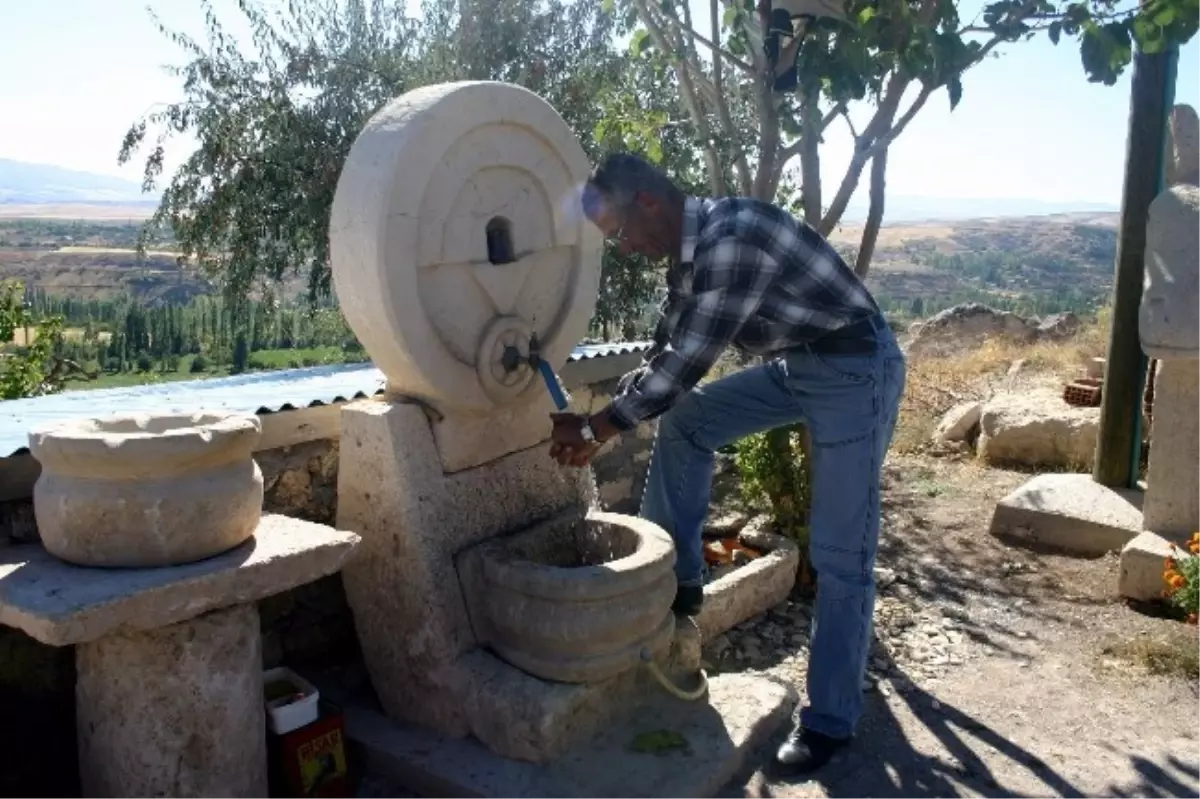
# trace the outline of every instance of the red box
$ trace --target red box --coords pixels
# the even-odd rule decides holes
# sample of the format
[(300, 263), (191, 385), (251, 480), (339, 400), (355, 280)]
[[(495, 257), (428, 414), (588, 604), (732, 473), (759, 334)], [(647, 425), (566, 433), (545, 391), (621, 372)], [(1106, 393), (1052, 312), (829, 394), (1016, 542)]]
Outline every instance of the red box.
[(267, 730), (270, 792), (272, 797), (352, 797), (348, 775), (344, 713), (334, 704), (323, 699), (319, 705), (319, 717), (313, 723), (279, 736)]

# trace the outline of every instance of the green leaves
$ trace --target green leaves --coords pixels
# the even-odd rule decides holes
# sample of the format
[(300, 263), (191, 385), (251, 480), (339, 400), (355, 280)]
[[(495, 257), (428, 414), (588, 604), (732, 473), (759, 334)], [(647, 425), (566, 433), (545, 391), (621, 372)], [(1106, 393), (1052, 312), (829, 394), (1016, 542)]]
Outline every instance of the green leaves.
[(1125, 67), (1132, 61), (1132, 38), (1128, 23), (1111, 22), (1101, 25), (1090, 23), (1085, 25), (1080, 44), (1080, 53), (1082, 64), (1090, 80), (1108, 85), (1114, 85)]
[(653, 43), (648, 30), (642, 28), (634, 31), (629, 43), (629, 51), (631, 56), (637, 58), (652, 47)]

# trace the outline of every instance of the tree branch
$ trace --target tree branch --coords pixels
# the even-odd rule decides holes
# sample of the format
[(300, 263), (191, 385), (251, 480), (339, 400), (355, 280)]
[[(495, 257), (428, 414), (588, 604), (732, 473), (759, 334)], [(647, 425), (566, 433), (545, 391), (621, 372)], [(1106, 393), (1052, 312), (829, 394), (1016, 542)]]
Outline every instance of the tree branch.
[[(697, 98), (686, 59), (676, 57), (674, 61), (675, 71), (680, 81), (684, 103), (695, 123), (709, 174), (709, 186), (713, 195), (719, 197), (725, 195), (724, 174), (714, 144), (710, 126)], [(647, 0), (634, 0), (635, 8), (639, 17), (662, 52), (668, 56), (675, 51), (669, 42), (666, 34), (650, 12)]]
[[(729, 63), (749, 75), (753, 75), (755, 71), (752, 65), (740, 59), (710, 40), (690, 29), (685, 32), (683, 28), (683, 23), (675, 16), (659, 10), (664, 20), (676, 29), (675, 33), (684, 34), (690, 38), (703, 44), (713, 55), (715, 60), (718, 55)], [(719, 37), (719, 27), (714, 23), (713, 30), (714, 37)]]
[(885, 209), (886, 179), (888, 149), (886, 145), (881, 151), (873, 155), (871, 165), (868, 214), (861, 238), (853, 270), (859, 278), (865, 279), (868, 273), (882, 223)]
[[(733, 123), (724, 94), (722, 59), (718, 57), (713, 57), (713, 81), (716, 91), (716, 101), (718, 116), (724, 135), (728, 139), (733, 155), (735, 172), (737, 176), (740, 194), (747, 197), (752, 189), (750, 173), (745, 154), (740, 145), (736, 129)], [(715, 38), (719, 29), (719, 0), (710, 0), (710, 21)]]

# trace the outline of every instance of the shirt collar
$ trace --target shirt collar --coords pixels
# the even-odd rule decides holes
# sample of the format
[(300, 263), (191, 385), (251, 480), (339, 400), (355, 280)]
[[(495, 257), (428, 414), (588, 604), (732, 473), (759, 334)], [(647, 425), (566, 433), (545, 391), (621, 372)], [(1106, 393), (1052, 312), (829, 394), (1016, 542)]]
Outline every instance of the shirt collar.
[(699, 217), (701, 206), (700, 200), (690, 196), (685, 199), (682, 227), (680, 264), (690, 264), (694, 259), (697, 238), (699, 231)]

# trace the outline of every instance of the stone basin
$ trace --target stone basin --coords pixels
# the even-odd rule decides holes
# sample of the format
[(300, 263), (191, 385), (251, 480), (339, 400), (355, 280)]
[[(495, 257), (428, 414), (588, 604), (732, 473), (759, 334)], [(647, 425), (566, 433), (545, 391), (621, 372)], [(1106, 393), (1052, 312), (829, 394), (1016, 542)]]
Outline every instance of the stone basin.
[(676, 586), (674, 571), (675, 551), (670, 537), (658, 526), (639, 518), (617, 514), (569, 512), (517, 533), (474, 546), (458, 557), (458, 567), (476, 638), (514, 666), (542, 679), (572, 683), (595, 682), (611, 677), (639, 664), (643, 648), (657, 654), (670, 644), (676, 622), (670, 609)]
[(179, 565), (208, 558), (238, 546), (252, 536), (261, 516), (264, 479), (251, 453), (261, 434), (261, 422), (253, 415), (215, 412), (117, 416), (61, 422), (37, 429), (29, 435), (30, 451), (43, 468), (34, 488), (34, 510), (43, 544), (50, 553), (75, 565), (103, 567), (146, 567)]

